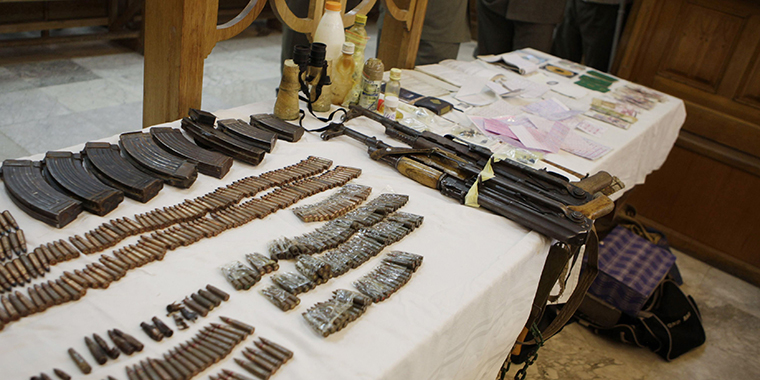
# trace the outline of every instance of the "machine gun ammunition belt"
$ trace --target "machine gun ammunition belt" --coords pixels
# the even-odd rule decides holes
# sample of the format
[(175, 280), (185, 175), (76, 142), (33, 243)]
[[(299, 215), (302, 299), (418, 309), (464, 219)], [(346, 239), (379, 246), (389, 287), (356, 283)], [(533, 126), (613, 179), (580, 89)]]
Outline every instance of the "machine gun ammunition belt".
[(58, 186), (82, 202), (84, 208), (88, 211), (100, 216), (106, 215), (120, 204), (124, 198), (123, 192), (103, 184), (87, 173), (82, 165), (81, 160), (75, 159), (74, 154), (70, 152), (47, 152), (44, 162), (44, 174), (53, 186)]
[(201, 148), (186, 139), (180, 130), (167, 127), (155, 127), (150, 130), (151, 135), (157, 144), (171, 153), (178, 156), (197, 162), (198, 170), (203, 174), (221, 179), (227, 174), (231, 167), (233, 162), (232, 158), (217, 152)]
[(153, 198), (163, 187), (162, 181), (141, 171), (136, 168), (120, 155), (118, 146), (102, 142), (88, 142), (81, 153), (86, 168), (99, 179), (107, 184), (123, 191), (128, 197), (144, 203)]
[(254, 165), (258, 165), (264, 157), (265, 151), (231, 137), (209, 126), (200, 124), (195, 122), (189, 118), (182, 119), (182, 128), (192, 136), (199, 145), (213, 149), (239, 160)]
[(5, 160), (1, 168), (6, 189), (13, 201), (21, 208), (31, 216), (58, 228), (63, 227), (75, 219), (82, 210), (82, 203), (68, 196), (57, 191), (44, 180), (39, 165), (29, 160)]
[(182, 188), (189, 188), (194, 182), (197, 177), (197, 167), (194, 163), (173, 155), (160, 148), (153, 140), (150, 134), (139, 132), (129, 132), (120, 135), (120, 145), (126, 158), (134, 162), (138, 168), (144, 170), (153, 175), (156, 175), (170, 185)]
[(243, 141), (254, 146), (262, 149), (269, 153), (270, 153), (274, 147), (278, 137), (273, 133), (249, 124), (242, 120), (231, 119), (217, 120), (218, 129), (224, 133), (232, 137)]

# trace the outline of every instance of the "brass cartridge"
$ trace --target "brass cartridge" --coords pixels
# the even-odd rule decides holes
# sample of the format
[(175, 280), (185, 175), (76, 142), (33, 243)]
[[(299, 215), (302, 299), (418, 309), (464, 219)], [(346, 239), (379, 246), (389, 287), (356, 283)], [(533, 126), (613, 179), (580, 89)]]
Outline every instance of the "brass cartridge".
[(95, 341), (106, 354), (106, 355), (112, 359), (117, 359), (120, 355), (120, 350), (116, 347), (109, 347), (108, 343), (101, 336), (94, 332), (93, 337), (94, 341)]
[(92, 368), (82, 356), (72, 348), (68, 348), (68, 352), (70, 356), (82, 373), (89, 374), (92, 370)]
[(71, 380), (71, 376), (69, 375), (65, 372), (59, 369), (55, 368), (54, 367), (53, 372), (62, 380)]
[(106, 353), (100, 345), (95, 342), (89, 337), (85, 337), (84, 339), (89, 351), (95, 359), (97, 363), (101, 365), (105, 364), (107, 360)]

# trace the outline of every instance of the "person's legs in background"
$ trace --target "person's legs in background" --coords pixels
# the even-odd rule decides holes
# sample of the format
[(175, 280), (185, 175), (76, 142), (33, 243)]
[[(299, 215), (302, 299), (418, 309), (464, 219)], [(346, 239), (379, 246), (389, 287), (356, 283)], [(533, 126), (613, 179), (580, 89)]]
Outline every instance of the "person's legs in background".
[(556, 25), (554, 24), (546, 24), (532, 23), (516, 21), (512, 21), (514, 31), (514, 35), (512, 45), (512, 50), (517, 50), (530, 47), (531, 48), (548, 53), (551, 49), (554, 30)]
[(583, 41), (583, 52), (585, 65), (606, 72), (609, 66), (609, 62), (613, 41), (619, 6), (617, 5), (590, 3), (584, 3), (582, 8), (579, 7), (578, 18), (580, 31)]
[(499, 54), (511, 51), (513, 50), (514, 25), (512, 21), (506, 19), (505, 15), (494, 12), (486, 6), (483, 0), (477, 0), (478, 45), (476, 50), (478, 55), (493, 54)]
[(552, 55), (580, 63), (583, 57), (583, 43), (580, 29), (575, 12), (575, 4), (577, 0), (567, 0), (567, 3), (562, 23), (557, 27), (551, 51)]
[(460, 43), (435, 42), (433, 41), (420, 40), (419, 48), (415, 60), (415, 65), (423, 65), (437, 63), (445, 59), (456, 59), (459, 51)]

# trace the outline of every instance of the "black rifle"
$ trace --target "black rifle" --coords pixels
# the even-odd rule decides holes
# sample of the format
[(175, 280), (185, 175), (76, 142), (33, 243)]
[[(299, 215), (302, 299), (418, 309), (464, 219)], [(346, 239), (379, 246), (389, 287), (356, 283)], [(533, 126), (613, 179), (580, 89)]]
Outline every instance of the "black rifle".
[[(606, 196), (596, 195), (546, 171), (533, 169), (508, 160), (490, 163), (496, 176), (486, 181), (479, 181), (479, 175), (490, 159), (490, 150), (473, 144), (463, 144), (430, 132), (419, 132), (357, 106), (352, 106), (348, 117), (366, 116), (384, 125), (388, 134), (408, 144), (413, 148), (397, 148), (347, 127), (343, 124), (333, 124), (321, 136), (325, 141), (343, 134), (367, 145), (370, 156), (373, 160), (381, 161), (395, 168), (404, 175), (426, 186), (437, 189), (444, 195), (455, 199), (464, 204), (471, 188), (477, 183), (477, 203), (482, 207), (550, 237), (571, 245), (582, 245), (593, 224), (593, 219), (611, 211), (612, 203)], [(595, 192), (610, 183), (597, 183)], [(594, 177), (593, 181), (598, 182), (599, 177)]]

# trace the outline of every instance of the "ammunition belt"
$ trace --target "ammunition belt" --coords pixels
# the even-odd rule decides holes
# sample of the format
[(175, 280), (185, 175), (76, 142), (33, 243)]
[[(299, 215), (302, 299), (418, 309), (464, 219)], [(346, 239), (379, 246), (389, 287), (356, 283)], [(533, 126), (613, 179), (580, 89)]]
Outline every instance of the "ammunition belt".
[(323, 221), (331, 220), (343, 215), (354, 209), (366, 199), (372, 191), (371, 187), (355, 184), (347, 184), (341, 188), (338, 192), (326, 199), (317, 203), (298, 207), (292, 209), (293, 213), (304, 222)]
[(160, 178), (170, 185), (182, 188), (189, 188), (194, 182), (197, 177), (197, 167), (194, 163), (173, 155), (162, 149), (154, 142), (150, 135), (142, 132), (130, 132), (121, 134), (119, 144), (126, 158), (139, 169), (143, 170), (152, 175)]
[(265, 154), (264, 150), (232, 137), (221, 132), (215, 129), (211, 126), (197, 123), (187, 117), (182, 119), (181, 125), (183, 130), (193, 137), (196, 143), (200, 146), (212, 149), (234, 158), (252, 165), (259, 165)]
[(86, 172), (80, 159), (70, 152), (47, 152), (44, 161), (44, 173), (50, 183), (61, 188), (67, 193), (79, 200), (87, 211), (100, 216), (107, 214), (118, 206), (124, 200), (124, 192), (105, 185)]
[(163, 187), (163, 182), (157, 178), (140, 171), (120, 155), (118, 146), (100, 142), (88, 142), (80, 153), (83, 159), (86, 168), (102, 182), (123, 191), (126, 196), (143, 203), (153, 198)]
[(27, 160), (5, 160), (2, 165), (2, 173), (5, 187), (13, 202), (31, 216), (55, 227), (60, 228), (74, 220), (82, 210), (82, 203), (71, 197), (58, 191), (46, 182), (41, 173), (40, 164)]
[(231, 119), (217, 120), (218, 129), (231, 137), (239, 139), (247, 143), (264, 150), (270, 154), (277, 140), (277, 135), (273, 133), (249, 124), (242, 120)]
[(303, 254), (316, 254), (337, 246), (346, 241), (361, 228), (368, 227), (380, 222), (388, 215), (406, 204), (409, 196), (394, 194), (382, 194), (363, 206), (337, 219), (331, 221), (312, 232), (291, 238), (282, 238), (269, 243), (269, 252), (271, 256), (280, 259), (291, 259)]
[(191, 338), (164, 353), (161, 358), (148, 358), (135, 365), (125, 367), (127, 375), (130, 380), (137, 379), (173, 378), (190, 379), (230, 354), (234, 348), (246, 339), (251, 333), (236, 328), (232, 325), (212, 323), (202, 329)]
[(227, 174), (233, 163), (232, 158), (217, 152), (201, 148), (187, 140), (179, 129), (164, 127), (155, 127), (150, 130), (151, 135), (157, 144), (171, 153), (180, 157), (197, 162), (198, 170), (203, 174), (221, 179)]

